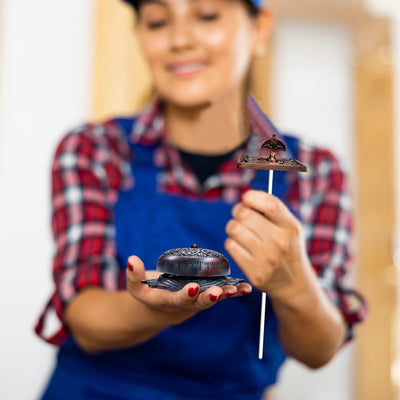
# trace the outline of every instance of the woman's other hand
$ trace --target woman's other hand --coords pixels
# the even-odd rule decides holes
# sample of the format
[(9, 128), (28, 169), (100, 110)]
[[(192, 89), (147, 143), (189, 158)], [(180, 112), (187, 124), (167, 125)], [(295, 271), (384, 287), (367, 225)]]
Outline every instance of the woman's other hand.
[(308, 258), (305, 241), (300, 223), (283, 203), (278, 198), (261, 191), (249, 190), (243, 197), (242, 202), (236, 205), (232, 210), (233, 219), (228, 222), (226, 229), (228, 237), (224, 246), (250, 281), (256, 288), (267, 293), (272, 302), (273, 309), (279, 321), (279, 333), (280, 341), (286, 352), (295, 358), (313, 368), (319, 367), (328, 362), (343, 344), (345, 336), (345, 326), (344, 319), (338, 308), (330, 301), (319, 284), (317, 277)]
[(307, 255), (304, 237), (300, 223), (285, 205), (278, 198), (261, 191), (250, 190), (244, 194), (242, 201), (233, 208), (232, 213), (233, 219), (228, 222), (226, 229), (228, 236), (225, 245), (226, 249), (254, 286), (260, 290), (266, 292), (273, 298), (291, 297), (303, 291), (314, 274)]

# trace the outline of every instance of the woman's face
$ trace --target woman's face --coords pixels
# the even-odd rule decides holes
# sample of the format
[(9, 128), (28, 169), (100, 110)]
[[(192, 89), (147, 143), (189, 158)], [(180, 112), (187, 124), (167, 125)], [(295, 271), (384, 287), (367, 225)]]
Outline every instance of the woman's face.
[(185, 107), (204, 105), (231, 91), (243, 90), (252, 58), (260, 44), (260, 38), (257, 18), (251, 17), (242, 0), (145, 0), (139, 8), (138, 36), (148, 62), (156, 88), (162, 98), (177, 105)]

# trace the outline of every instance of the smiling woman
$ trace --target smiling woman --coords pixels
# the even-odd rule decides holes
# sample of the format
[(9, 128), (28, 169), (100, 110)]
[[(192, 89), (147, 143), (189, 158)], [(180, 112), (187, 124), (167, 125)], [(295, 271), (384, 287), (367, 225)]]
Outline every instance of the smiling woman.
[[(361, 299), (358, 309), (350, 309), (349, 297), (361, 298), (342, 286), (342, 277), (348, 268), (350, 224), (345, 179), (337, 161), (330, 152), (305, 145), (295, 138), (284, 137), (290, 154), (309, 161), (310, 173), (306, 179), (289, 179), (283, 172), (275, 178), (277, 198), (259, 190), (265, 187), (264, 173), (236, 169), (239, 154), (254, 154), (261, 141), (278, 132), (249, 96), (248, 81), (251, 64), (259, 51), (265, 47), (271, 30), (271, 13), (257, 1), (237, 0), (159, 0), (154, 1), (131, 2), (138, 16), (137, 33), (159, 96), (157, 101), (135, 116), (81, 127), (66, 135), (58, 146), (53, 165), (53, 229), (57, 248), (53, 265), (56, 289), (36, 328), (38, 334), (60, 347), (58, 364), (42, 399), (206, 399), (211, 398), (260, 399), (265, 388), (275, 383), (279, 368), (288, 354), (314, 369), (328, 362), (352, 335), (352, 325), (363, 318), (365, 310)], [(237, 286), (213, 286), (202, 292), (194, 281), (174, 292), (151, 288), (140, 282), (158, 275), (153, 269), (159, 256), (170, 248), (184, 247), (189, 242), (227, 255), (233, 275), (248, 281)], [(265, 358), (257, 360), (260, 292), (268, 293)], [(55, 310), (62, 324), (60, 330), (50, 338), (43, 335), (47, 311)]]
[[(263, 19), (251, 18), (244, 12), (242, 1), (232, 1), (229, 7), (222, 1), (205, 0), (192, 2), (178, 2), (173, 7), (167, 2), (144, 2), (140, 10), (138, 29), (138, 36), (151, 71), (154, 82), (161, 96), (174, 104), (182, 106), (200, 106), (208, 103), (217, 96), (232, 95), (237, 98), (243, 93), (245, 80), (252, 58), (259, 47), (263, 45), (270, 26), (267, 13)], [(265, 26), (260, 29), (261, 21)]]

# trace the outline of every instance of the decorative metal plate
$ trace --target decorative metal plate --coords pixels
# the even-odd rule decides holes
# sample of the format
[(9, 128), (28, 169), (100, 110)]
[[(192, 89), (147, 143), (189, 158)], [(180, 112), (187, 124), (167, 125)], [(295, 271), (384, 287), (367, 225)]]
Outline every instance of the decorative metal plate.
[(237, 165), (238, 168), (258, 169), (267, 170), (294, 171), (299, 172), (307, 172), (307, 168), (305, 165), (294, 159), (276, 158), (274, 162), (272, 162), (266, 157), (257, 156), (241, 155)]
[(269, 157), (242, 155), (239, 160), (237, 166), (239, 168), (286, 171), (306, 172), (307, 168), (305, 165), (294, 159), (280, 158), (276, 158), (276, 153), (282, 151), (286, 151), (286, 144), (281, 140), (276, 138), (276, 134), (262, 143), (259, 150), (267, 150), (270, 152)]
[(224, 276), (218, 277), (199, 277), (181, 276), (177, 276), (169, 274), (161, 274), (158, 278), (146, 280), (142, 280), (141, 283), (146, 284), (150, 287), (153, 288), (163, 289), (173, 291), (179, 290), (189, 283), (197, 283), (200, 287), (200, 291), (204, 291), (209, 288), (213, 286), (218, 286), (220, 287), (228, 285), (235, 286), (245, 281), (242, 279), (237, 279), (229, 277)]

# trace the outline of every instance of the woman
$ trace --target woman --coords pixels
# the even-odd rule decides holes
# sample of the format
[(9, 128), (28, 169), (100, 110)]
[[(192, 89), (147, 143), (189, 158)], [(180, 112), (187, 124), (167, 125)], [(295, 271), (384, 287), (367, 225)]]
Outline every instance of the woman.
[[(97, 125), (87, 125), (67, 135), (58, 146), (53, 167), (53, 226), (57, 247), (53, 268), (56, 289), (35, 330), (43, 336), (44, 316), (53, 308), (62, 321), (62, 328), (47, 341), (60, 345), (58, 364), (42, 399), (207, 399), (211, 398), (260, 399), (266, 386), (275, 383), (277, 371), (288, 354), (314, 369), (328, 362), (351, 335), (351, 325), (363, 318), (364, 306), (353, 313), (348, 307), (347, 292), (340, 284), (348, 262), (349, 213), (347, 208), (344, 177), (332, 155), (324, 150), (307, 148), (294, 138), (284, 137), (291, 153), (309, 165), (311, 173), (302, 180), (294, 174), (278, 174), (274, 184), (275, 198), (258, 189), (265, 189), (265, 173), (235, 168), (239, 154), (254, 154), (261, 141), (276, 131), (267, 119), (260, 125), (260, 112), (248, 95), (248, 78), (251, 61), (263, 50), (271, 30), (271, 14), (257, 0), (130, 0), (138, 15), (137, 32), (160, 99), (134, 118), (116, 119)], [(233, 276), (245, 278), (249, 282), (237, 286), (213, 287), (200, 293), (198, 284), (192, 283), (175, 292), (149, 288), (140, 281), (155, 276), (154, 267), (158, 257), (168, 248), (187, 247), (192, 243), (228, 254)], [(257, 360), (260, 291), (269, 293), (264, 360)], [(324, 176), (317, 175), (323, 164)], [(300, 222), (305, 225), (305, 238)]]

